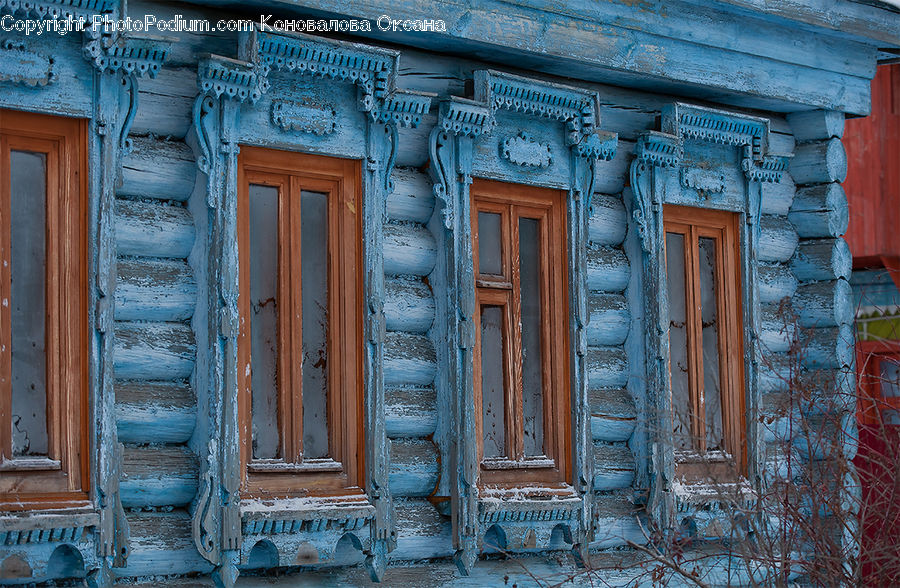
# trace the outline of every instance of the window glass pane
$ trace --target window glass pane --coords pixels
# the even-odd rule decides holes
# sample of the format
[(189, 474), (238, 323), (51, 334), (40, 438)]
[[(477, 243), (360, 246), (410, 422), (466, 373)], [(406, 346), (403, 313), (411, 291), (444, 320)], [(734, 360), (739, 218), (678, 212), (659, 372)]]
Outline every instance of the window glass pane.
[(716, 253), (717, 239), (702, 237), (699, 240), (699, 254), (698, 258), (699, 268), (702, 335), (703, 377), (703, 391), (706, 427), (706, 450), (724, 449), (722, 409), (720, 386), (720, 373), (717, 304), (716, 296), (717, 290)]
[(880, 361), (881, 394), (883, 398), (894, 397), (900, 396), (900, 364), (894, 358), (882, 357)]
[(249, 194), (249, 253), (247, 258), (249, 265), (250, 285), (251, 391), (252, 434), (252, 456), (256, 459), (282, 458), (278, 425), (277, 361), (278, 353), (277, 337), (278, 309), (277, 291), (278, 281), (278, 189), (272, 186), (250, 185)]
[(303, 456), (309, 458), (321, 458), (329, 455), (327, 420), (327, 386), (328, 284), (328, 194), (303, 191), (301, 195), (301, 259), (303, 352), (302, 357), (303, 436)]
[(48, 438), (46, 408), (45, 317), (46, 312), (45, 289), (46, 259), (46, 155), (41, 153), (10, 151), (10, 225), (11, 289), (10, 293), (11, 347), (11, 374), (13, 457), (48, 456)]
[(502, 274), (501, 249), (501, 215), (497, 213), (478, 212), (478, 245), (479, 265), (478, 272), (482, 274), (489, 274), (498, 275)]
[(666, 233), (666, 268), (669, 308), (669, 343), (670, 361), (669, 366), (672, 395), (673, 418), (675, 449), (688, 450), (693, 448), (691, 429), (691, 404), (689, 386), (686, 327), (686, 288), (684, 258), (684, 236), (677, 233)]
[(483, 454), (485, 458), (506, 456), (505, 437), (504, 365), (503, 308), (498, 306), (481, 306), (481, 375)]
[(541, 283), (540, 260), (540, 221), (535, 219), (519, 218), (519, 257), (522, 346), (522, 357), (524, 440), (524, 452), (526, 456), (544, 455), (543, 432), (543, 378), (541, 340)]

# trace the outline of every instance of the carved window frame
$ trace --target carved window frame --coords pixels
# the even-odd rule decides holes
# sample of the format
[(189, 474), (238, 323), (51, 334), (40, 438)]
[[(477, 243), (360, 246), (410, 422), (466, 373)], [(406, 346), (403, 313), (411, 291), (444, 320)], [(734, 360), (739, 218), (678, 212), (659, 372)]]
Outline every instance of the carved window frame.
[[(84, 396), (87, 414), (83, 431), (85, 442), (84, 453), (89, 465), (85, 487), (90, 489), (89, 499), (79, 506), (0, 513), (0, 523), (9, 533), (22, 529), (18, 548), (35, 555), (33, 574), (46, 573), (47, 544), (67, 544), (81, 554), (90, 581), (99, 584), (112, 583), (111, 568), (125, 566), (128, 550), (128, 527), (119, 496), (118, 482), (123, 450), (116, 434), (113, 362), (114, 338), (113, 324), (116, 277), (113, 225), (115, 190), (120, 183), (122, 159), (131, 147), (128, 136), (138, 105), (138, 79), (144, 76), (155, 76), (168, 55), (169, 41), (147, 35), (117, 35), (87, 27), (83, 34), (42, 36), (8, 33), (0, 43), (0, 108), (77, 119), (85, 128), (84, 208), (79, 212), (85, 219), (84, 329), (88, 342), (85, 346)], [(36, 0), (2, 3), (0, 14), (16, 18), (73, 20), (91, 23), (94, 14), (104, 14), (114, 20), (119, 18), (119, 3), (113, 0)]]
[[(443, 296), (437, 307), (446, 309), (446, 319), (434, 336), (448, 343), (439, 348), (439, 364), (444, 365), (445, 381), (440, 382), (449, 405), (447, 420), (449, 464), (437, 495), (445, 494), (449, 502), (456, 564), (464, 575), (468, 575), (485, 543), (485, 531), (495, 526), (507, 539), (507, 550), (548, 546), (553, 531), (560, 527), (579, 557), (586, 557), (590, 538), (593, 476), (586, 369), (587, 284), (586, 277), (587, 218), (598, 162), (615, 156), (617, 134), (599, 131), (599, 100), (595, 91), (483, 69), (474, 73), (474, 99), (454, 98), (441, 102), (437, 125), (430, 135), (430, 169), (437, 201), (436, 212), (444, 254)], [(566, 202), (570, 361), (571, 459), (571, 487), (554, 498), (552, 505), (538, 496), (503, 492), (494, 500), (480, 500), (473, 366), (475, 295), (475, 277), (472, 263), (471, 186), (474, 177), (566, 191)], [(533, 138), (546, 132), (553, 136), (547, 143)], [(507, 170), (493, 173), (486, 168), (493, 163)]]
[[(311, 562), (329, 560), (338, 540), (347, 533), (366, 556), (372, 579), (380, 579), (387, 564), (387, 554), (396, 544), (390, 491), (387, 484), (388, 454), (384, 423), (383, 349), (385, 330), (384, 314), (383, 229), (399, 126), (416, 126), (430, 107), (431, 96), (396, 89), (399, 52), (301, 34), (273, 33), (257, 30), (240, 34), (238, 59), (212, 55), (202, 56), (198, 66), (200, 92), (194, 104), (194, 122), (200, 155), (197, 163), (207, 178), (206, 203), (210, 217), (207, 237), (207, 328), (209, 371), (203, 377), (210, 392), (205, 453), (201, 450), (201, 479), (198, 506), (193, 517), (193, 537), (202, 556), (216, 566), (215, 574), (226, 584), (234, 579), (258, 540), (274, 544), (281, 565), (296, 565), (297, 532), (316, 550)], [(237, 181), (237, 155), (242, 146), (270, 147), (360, 161), (362, 193), (363, 283), (363, 421), (365, 476), (362, 499), (339, 504), (327, 496), (315, 501), (270, 500), (257, 504), (242, 501), (237, 360), (239, 269), (236, 241)], [(291, 96), (304, 92), (328, 92), (336, 101), (333, 105), (294, 101)], [(297, 80), (297, 84), (276, 82), (285, 77)], [(259, 105), (269, 102), (266, 112)]]
[[(675, 102), (662, 110), (661, 132), (651, 131), (639, 135), (630, 169), (631, 209), (641, 248), (643, 270), (640, 297), (644, 305), (644, 347), (646, 372), (641, 375), (646, 384), (648, 414), (645, 433), (648, 437), (650, 489), (648, 511), (662, 528), (674, 528), (676, 514), (702, 505), (691, 504), (690, 491), (684, 493), (676, 479), (670, 381), (669, 377), (668, 298), (666, 289), (664, 207), (671, 204), (729, 211), (739, 215), (740, 234), (739, 242), (744, 361), (744, 399), (746, 451), (746, 477), (735, 482), (736, 497), (751, 501), (758, 494), (763, 464), (762, 432), (753, 416), (759, 414), (760, 400), (758, 389), (759, 372), (762, 361), (759, 337), (761, 333), (757, 251), (763, 182), (779, 182), (788, 162), (787, 157), (769, 153), (769, 119)], [(706, 165), (694, 166), (685, 153), (696, 148), (721, 150), (723, 166), (735, 176), (740, 176), (739, 195), (730, 193), (725, 179)]]

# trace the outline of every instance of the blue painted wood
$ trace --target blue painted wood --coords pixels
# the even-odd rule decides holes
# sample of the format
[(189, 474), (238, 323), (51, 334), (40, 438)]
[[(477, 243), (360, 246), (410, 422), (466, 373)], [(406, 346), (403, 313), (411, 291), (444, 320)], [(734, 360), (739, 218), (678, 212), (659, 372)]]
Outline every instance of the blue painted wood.
[[(398, 498), (394, 501), (398, 533), (397, 547), (391, 554), (391, 562), (405, 562), (434, 558), (447, 558), (453, 555), (451, 526), (447, 518), (439, 514), (435, 507), (426, 500), (418, 498)], [(392, 570), (390, 578), (394, 578)]]
[[(590, 241), (599, 245), (616, 246), (621, 245), (624, 239), (627, 226), (625, 208), (620, 197), (601, 194), (595, 194), (592, 199), (591, 210), (588, 227), (588, 236)], [(620, 176), (624, 174), (616, 174)]]
[(624, 489), (631, 486), (635, 475), (635, 467), (634, 456), (626, 445), (594, 443), (593, 449), (594, 465), (594, 489), (600, 491), (608, 491)]
[(764, 183), (761, 187), (762, 194), (761, 207), (761, 214), (780, 215), (787, 215), (791, 207), (795, 197), (796, 187), (792, 177), (789, 173), (784, 173), (780, 182), (770, 182)]
[(630, 274), (630, 267), (624, 253), (618, 249), (596, 246), (592, 244), (587, 247), (587, 277), (588, 289), (606, 292), (621, 292), (625, 290)]
[(800, 336), (804, 352), (802, 358), (803, 366), (811, 370), (841, 368), (850, 368), (854, 365), (855, 343), (855, 326), (850, 322), (837, 327), (806, 329), (802, 331)]
[(588, 304), (590, 316), (590, 321), (586, 330), (588, 344), (594, 346), (612, 346), (624, 343), (630, 326), (631, 317), (627, 305), (625, 297), (619, 294), (608, 294), (592, 293), (588, 298)]
[(116, 384), (116, 419), (118, 438), (123, 443), (145, 444), (150, 443), (186, 443), (190, 438), (195, 428), (197, 416), (197, 402), (192, 388), (184, 383), (121, 381)]
[(767, 262), (784, 262), (790, 260), (796, 249), (798, 242), (798, 236), (792, 225), (784, 216), (762, 215), (759, 220), (760, 233), (758, 241), (757, 260)]
[(797, 312), (799, 325), (803, 327), (827, 327), (843, 325), (851, 322), (854, 316), (851, 288), (845, 279), (831, 281), (810, 283), (799, 286), (793, 298), (794, 307)]
[(397, 168), (392, 175), (394, 190), (388, 197), (386, 207), (387, 214), (392, 220), (425, 223), (430, 219), (434, 208), (434, 196), (431, 188), (431, 184), (426, 174), (412, 168)]
[(787, 118), (796, 139), (803, 142), (829, 139), (833, 137), (841, 138), (844, 130), (844, 113), (832, 110), (813, 110), (789, 114)]
[(824, 141), (806, 143), (798, 146), (790, 165), (790, 172), (797, 185), (820, 184), (835, 182), (841, 182), (846, 178), (847, 170), (847, 160), (846, 153), (840, 139), (832, 138)]
[(157, 257), (186, 258), (189, 254), (193, 245), (195, 236), (194, 224), (190, 214), (183, 208), (169, 205), (127, 200), (117, 200), (115, 204), (116, 221), (115, 232), (116, 253), (121, 256), (132, 255), (150, 255)]
[(123, 459), (123, 475), (120, 485), (123, 506), (127, 508), (153, 506), (185, 506), (195, 497), (198, 483), (198, 469), (197, 458), (189, 449), (172, 447), (148, 448), (126, 447)]
[(386, 433), (389, 438), (414, 437), (427, 437), (435, 433), (438, 419), (436, 404), (435, 392), (433, 388), (393, 388), (385, 391), (385, 423)]
[(758, 267), (758, 290), (761, 303), (766, 303), (779, 302), (783, 299), (792, 297), (796, 291), (798, 286), (797, 278), (793, 274), (787, 265), (775, 263), (760, 263)]
[(591, 388), (621, 388), (625, 386), (627, 381), (627, 360), (624, 350), (620, 347), (589, 347), (587, 357), (587, 364), (588, 380)]
[(637, 416), (635, 404), (630, 394), (626, 389), (620, 390), (590, 390), (591, 422), (591, 436), (594, 441), (612, 442), (629, 440), (637, 424)]
[(128, 519), (131, 532), (130, 553), (127, 567), (113, 570), (119, 578), (155, 576), (163, 572), (168, 574), (209, 573), (213, 566), (199, 555), (191, 537), (191, 523), (189, 514), (182, 509), (171, 512), (128, 513)]
[(150, 137), (132, 139), (132, 149), (124, 159), (122, 166), (122, 184), (117, 190), (117, 195), (152, 199), (185, 201), (192, 192), (197, 172), (193, 154), (185, 143), (178, 141), (162, 141)]
[(184, 262), (165, 260), (130, 258), (117, 260), (117, 279), (115, 317), (117, 321), (182, 321), (192, 317), (196, 303), (197, 287), (191, 268)]
[(430, 340), (423, 336), (397, 332), (390, 332), (385, 335), (384, 354), (384, 385), (389, 387), (404, 386), (427, 386), (433, 383), (436, 370), (436, 357), (434, 348)]
[(116, 378), (123, 379), (166, 380), (189, 378), (193, 370), (196, 353), (193, 331), (187, 326), (174, 323), (147, 323), (121, 322), (116, 325), (116, 336), (114, 357)]
[(646, 530), (642, 525), (636, 513), (636, 508), (625, 493), (611, 493), (596, 497), (596, 518), (594, 524), (594, 536), (591, 545), (591, 549), (607, 549), (627, 546), (631, 543), (642, 545), (648, 542)]
[(430, 289), (424, 282), (417, 278), (398, 277), (385, 280), (384, 305), (386, 328), (391, 331), (402, 331), (410, 333), (424, 333), (431, 327), (435, 317), (435, 303), (433, 295)]
[(836, 237), (845, 234), (849, 221), (849, 210), (845, 192), (839, 183), (829, 183), (810, 186), (798, 190), (790, 210), (789, 219), (796, 229), (799, 236), (803, 238)]
[(800, 282), (849, 279), (852, 268), (852, 257), (849, 247), (843, 238), (835, 239), (810, 239), (801, 241), (796, 255), (791, 264), (791, 270)]
[(796, 325), (789, 306), (782, 307), (779, 303), (774, 303), (761, 304), (760, 311), (760, 342), (762, 354), (766, 356), (775, 353), (788, 353), (796, 333)]
[(384, 226), (384, 270), (386, 275), (409, 275), (424, 276), (431, 272), (434, 266), (437, 251), (433, 236), (419, 224), (390, 222)]
[(432, 441), (424, 439), (394, 439), (389, 442), (390, 452), (390, 464), (389, 481), (392, 493), (398, 496), (411, 497), (417, 496), (424, 497), (429, 495), (433, 492), (438, 481), (438, 450)]

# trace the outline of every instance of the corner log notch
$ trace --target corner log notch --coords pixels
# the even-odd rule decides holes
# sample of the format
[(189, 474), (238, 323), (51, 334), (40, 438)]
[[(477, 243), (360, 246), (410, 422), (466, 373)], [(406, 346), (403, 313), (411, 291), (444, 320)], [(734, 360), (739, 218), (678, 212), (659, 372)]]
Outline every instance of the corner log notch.
[[(443, 393), (449, 396), (449, 436), (444, 445), (449, 457), (449, 489), (453, 538), (457, 567), (468, 576), (484, 543), (484, 527), (490, 526), (495, 532), (514, 539), (509, 549), (548, 548), (553, 531), (558, 525), (579, 559), (585, 557), (591, 528), (592, 464), (586, 365), (588, 323), (586, 253), (590, 199), (593, 194), (598, 161), (614, 158), (618, 135), (599, 130), (598, 95), (593, 91), (482, 69), (474, 73), (474, 100), (453, 97), (441, 103), (438, 121), (430, 136), (430, 168), (434, 193), (442, 219), (445, 284), (435, 290), (444, 292), (448, 321), (441, 334), (449, 342), (440, 351)], [(473, 363), (475, 294), (469, 188), (474, 175), (523, 183), (522, 165), (539, 175), (526, 177), (524, 183), (567, 189), (569, 288), (574, 307), (570, 335), (575, 353), (571, 383), (573, 470), (572, 499), (546, 500), (508, 498), (479, 500)], [(504, 157), (504, 147), (530, 127), (548, 122), (563, 125), (559, 138), (538, 145), (543, 155), (536, 160)], [(490, 142), (495, 128), (504, 132), (497, 147), (476, 151), (476, 146)], [(566, 153), (566, 157), (551, 157), (554, 147)]]
[[(431, 96), (395, 88), (399, 52), (302, 35), (274, 34), (255, 30), (240, 37), (240, 60), (209, 55), (199, 61), (199, 93), (194, 106), (194, 123), (201, 152), (197, 162), (207, 178), (207, 204), (210, 216), (208, 240), (207, 278), (209, 355), (207, 372), (209, 397), (207, 450), (202, 462), (200, 499), (193, 517), (193, 538), (202, 556), (217, 566), (214, 578), (219, 586), (232, 586), (237, 578), (237, 564), (247, 563), (251, 550), (243, 548), (244, 536), (266, 535), (261, 551), (277, 554), (276, 562), (317, 563), (331, 557), (336, 541), (349, 534), (353, 545), (364, 552), (373, 581), (380, 581), (396, 539), (388, 480), (389, 456), (385, 431), (383, 352), (385, 333), (383, 235), (386, 199), (393, 187), (390, 179), (397, 149), (397, 127), (417, 125), (430, 108)], [(333, 113), (358, 111), (364, 115), (366, 136), (363, 171), (365, 338), (365, 448), (367, 504), (348, 515), (344, 509), (326, 505), (284, 506), (290, 511), (278, 514), (278, 523), (267, 525), (257, 522), (254, 508), (242, 513), (237, 387), (238, 287), (238, 258), (236, 229), (237, 157), (239, 140), (250, 135), (240, 118), (259, 109), (258, 101), (271, 90), (270, 77), (278, 73), (329, 80), (356, 86), (356, 105), (339, 102)], [(282, 102), (264, 117), (267, 127), (255, 130), (250, 142), (260, 142), (279, 132), (291, 132), (289, 149), (355, 158), (356, 154), (337, 151), (327, 143), (335, 129), (310, 127), (301, 120), (306, 113)], [(330, 527), (339, 527), (347, 532), (335, 537)]]

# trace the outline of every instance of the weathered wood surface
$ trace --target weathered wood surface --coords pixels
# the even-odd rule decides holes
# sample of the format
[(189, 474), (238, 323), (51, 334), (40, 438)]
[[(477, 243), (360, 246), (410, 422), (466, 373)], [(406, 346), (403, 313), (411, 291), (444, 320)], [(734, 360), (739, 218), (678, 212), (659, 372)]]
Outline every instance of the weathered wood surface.
[(843, 187), (838, 183), (829, 183), (805, 187), (797, 191), (788, 217), (801, 238), (838, 237), (847, 231), (849, 220), (849, 209), (847, 199)]
[(594, 538), (590, 545), (592, 549), (606, 549), (626, 546), (631, 543), (644, 544), (649, 540), (646, 530), (639, 520), (641, 509), (635, 506), (626, 494), (620, 493), (595, 494), (594, 521)]
[(591, 203), (591, 210), (588, 227), (588, 237), (590, 241), (599, 245), (614, 246), (620, 245), (624, 240), (627, 227), (627, 218), (624, 205), (620, 197), (603, 194), (594, 194)]
[(760, 301), (762, 303), (779, 302), (785, 297), (789, 298), (793, 296), (798, 286), (798, 280), (793, 274), (788, 266), (777, 263), (760, 263), (758, 269), (758, 282)]
[(431, 326), (435, 317), (435, 301), (430, 288), (419, 278), (396, 277), (385, 280), (385, 291), (384, 310), (387, 329), (391, 331), (402, 331), (410, 333), (425, 333)]
[(189, 449), (181, 447), (126, 447), (123, 456), (123, 473), (120, 484), (123, 507), (172, 506), (185, 506), (193, 499), (197, 491), (199, 468), (196, 456)]
[(592, 244), (587, 247), (587, 276), (589, 289), (607, 292), (621, 292), (625, 290), (630, 276), (630, 267), (627, 258), (622, 250), (608, 247), (596, 246)]
[(813, 184), (820, 184), (834, 182), (841, 182), (846, 178), (847, 170), (847, 156), (840, 139), (833, 138), (825, 141), (806, 143), (798, 146), (790, 165), (790, 171), (794, 180), (798, 185)]
[(803, 351), (802, 359), (804, 366), (810, 369), (848, 368), (853, 364), (855, 349), (855, 328), (851, 322), (835, 327), (807, 329), (801, 331), (801, 340)]
[(761, 352), (765, 355), (773, 353), (784, 353), (789, 350), (796, 331), (796, 326), (790, 313), (778, 303), (761, 304), (760, 311), (760, 334)]
[(594, 292), (588, 296), (588, 305), (590, 317), (590, 322), (587, 329), (588, 344), (594, 346), (609, 346), (622, 344), (626, 339), (630, 325), (631, 318), (625, 297), (620, 294), (603, 294)]
[(431, 216), (434, 207), (433, 184), (426, 174), (411, 168), (396, 168), (392, 175), (394, 190), (388, 197), (386, 207), (387, 214), (392, 220), (426, 223)]
[(589, 390), (589, 399), (591, 414), (591, 436), (596, 441), (613, 442), (629, 440), (636, 426), (637, 413), (634, 402), (629, 392), (623, 388), (614, 390)]
[(114, 355), (115, 374), (118, 379), (150, 380), (168, 380), (189, 378), (193, 369), (196, 353), (196, 348), (193, 331), (187, 325), (168, 323), (152, 323), (118, 322), (116, 326), (116, 335)]
[(851, 252), (845, 240), (841, 238), (834, 239), (813, 239), (801, 241), (796, 256), (792, 261), (791, 266), (792, 271), (800, 282), (842, 279), (849, 279), (853, 262)]
[(635, 461), (632, 452), (626, 445), (618, 444), (605, 444), (595, 442), (593, 447), (594, 465), (594, 489), (598, 491), (607, 491), (625, 489), (632, 485), (635, 475)]
[(625, 351), (620, 347), (588, 347), (587, 366), (589, 386), (593, 389), (602, 388), (623, 388), (627, 382), (628, 374), (628, 366)]
[(151, 202), (118, 199), (115, 204), (116, 219), (115, 230), (117, 255), (128, 256), (151, 255), (155, 257), (185, 258), (189, 255), (195, 239), (195, 232), (193, 220), (185, 208)]
[(786, 115), (796, 140), (805, 142), (828, 139), (835, 137), (839, 138), (843, 137), (845, 116), (842, 112), (831, 110), (815, 110), (811, 111), (799, 112)]
[(192, 150), (182, 141), (165, 141), (149, 137), (132, 137), (133, 147), (124, 160), (122, 170), (122, 185), (117, 191), (117, 195), (144, 198), (183, 201), (191, 194), (197, 174), (197, 168)]
[(447, 557), (453, 554), (450, 520), (440, 515), (435, 508), (427, 500), (419, 498), (397, 498), (394, 502), (394, 515), (398, 535), (396, 548), (391, 554), (391, 561), (411, 561), (439, 557)]
[(182, 321), (190, 318), (193, 314), (197, 299), (197, 286), (191, 269), (186, 262), (169, 260), (127, 258), (117, 260), (117, 277), (115, 318), (120, 321)]
[(197, 415), (197, 404), (194, 392), (187, 383), (179, 382), (118, 381), (115, 388), (116, 398), (116, 421), (119, 441), (123, 443), (145, 444), (152, 443), (186, 443), (190, 438), (195, 428)]
[(854, 316), (854, 312), (851, 288), (846, 280), (815, 282), (799, 286), (793, 299), (794, 307), (797, 312), (799, 325), (803, 327), (828, 327), (841, 325), (851, 322)]
[(436, 372), (436, 356), (433, 344), (429, 339), (423, 336), (397, 332), (390, 332), (385, 336), (384, 351), (384, 378), (386, 387), (413, 386), (428, 386), (433, 383)]
[(439, 473), (439, 455), (437, 447), (430, 439), (398, 439), (389, 440), (390, 452), (390, 461), (389, 482), (391, 491), (395, 496), (418, 497), (429, 496), (434, 491), (438, 481)]
[(384, 271), (387, 276), (402, 275), (426, 276), (434, 267), (437, 251), (433, 235), (421, 225), (417, 223), (410, 223), (390, 222), (385, 224), (384, 231)]
[(435, 433), (438, 418), (436, 403), (436, 395), (433, 388), (394, 388), (385, 391), (385, 426), (387, 436), (391, 438), (412, 437), (426, 437)]
[(134, 577), (185, 574), (194, 572), (207, 573), (212, 570), (212, 565), (200, 556), (191, 537), (191, 521), (188, 512), (181, 510), (170, 512), (127, 513), (130, 535), (128, 564), (126, 568), (114, 569), (114, 573), (120, 577)]
[(197, 69), (194, 63), (187, 67), (164, 67), (156, 77), (142, 80), (139, 95), (140, 104), (132, 128), (132, 133), (136, 135), (154, 134), (158, 136), (181, 139), (185, 137), (192, 123), (191, 113), (198, 90), (197, 83)]
[(761, 184), (761, 192), (762, 194), (760, 214), (779, 215), (786, 215), (790, 209), (795, 196), (796, 188), (794, 181), (789, 172), (784, 172), (780, 182), (765, 182)]
[(760, 226), (760, 234), (758, 242), (757, 254), (759, 261), (768, 262), (784, 262), (789, 260), (793, 255), (798, 243), (798, 236), (788, 219), (782, 216), (766, 215), (761, 215), (759, 220)]

